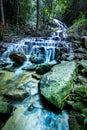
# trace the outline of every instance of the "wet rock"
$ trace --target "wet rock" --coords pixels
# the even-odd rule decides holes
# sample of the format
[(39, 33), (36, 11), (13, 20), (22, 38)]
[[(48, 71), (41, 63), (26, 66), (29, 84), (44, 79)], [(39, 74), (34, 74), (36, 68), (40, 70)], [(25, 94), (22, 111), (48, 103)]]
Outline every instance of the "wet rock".
[(84, 68), (85, 72), (87, 72), (87, 60), (82, 60), (78, 63)]
[(73, 79), (75, 78), (76, 74), (76, 63), (74, 62), (65, 62), (67, 63), (62, 63), (58, 65), (56, 65), (53, 67), (51, 72), (49, 72), (43, 76), (42, 81), (41, 79), (40, 86), (41, 94), (49, 101), (55, 105), (59, 108), (62, 109), (64, 105), (66, 99), (68, 95), (69, 94), (72, 87)]
[(15, 89), (17, 90), (10, 91), (4, 94), (4, 97), (10, 100), (17, 101), (23, 100), (24, 99), (28, 96), (29, 96), (28, 92), (25, 91), (27, 90)]
[(10, 114), (12, 110), (12, 106), (10, 104), (3, 100), (4, 99), (0, 97), (0, 114)]
[(83, 36), (81, 37), (82, 45), (83, 47), (87, 49), (87, 36)]
[(41, 54), (39, 56), (35, 54), (33, 55), (28, 59), (33, 63), (38, 64), (40, 64), (45, 62), (45, 55)]
[(49, 64), (45, 64), (47, 65), (41, 65), (37, 67), (36, 68), (36, 73), (39, 74), (43, 74), (51, 70), (51, 65)]
[(38, 74), (32, 74), (32, 77), (38, 80), (40, 80), (42, 77), (42, 75)]
[(3, 126), (2, 130), (11, 130), (9, 129), (13, 130), (17, 129), (15, 130), (31, 130), (36, 129), (37, 130), (41, 130), (40, 125), (38, 121), (38, 120), (40, 117), (41, 110), (40, 109), (36, 111), (31, 114), (30, 112), (28, 116), (28, 114), (25, 114), (26, 108), (25, 108), (22, 106), (20, 106), (20, 107), (16, 109), (13, 113), (13, 114), (6, 123), (4, 127)]
[(6, 51), (6, 47), (5, 47), (1, 45), (0, 46), (0, 55), (1, 55)]
[(34, 71), (36, 69), (37, 65), (30, 65), (32, 66), (27, 66), (21, 69), (23, 70), (30, 71)]
[(19, 52), (11, 52), (9, 56), (10, 59), (19, 65), (21, 65), (25, 62), (23, 61), (26, 61), (26, 57), (23, 53)]
[(86, 56), (82, 53), (75, 53), (74, 56), (75, 54), (75, 59), (81, 60)]

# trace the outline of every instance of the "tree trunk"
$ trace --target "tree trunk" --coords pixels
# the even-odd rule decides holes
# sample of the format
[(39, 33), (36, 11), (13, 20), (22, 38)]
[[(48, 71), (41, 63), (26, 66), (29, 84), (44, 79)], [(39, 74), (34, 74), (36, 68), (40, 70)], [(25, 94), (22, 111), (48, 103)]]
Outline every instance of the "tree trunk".
[(18, 6), (17, 9), (17, 33), (19, 33), (19, 0), (17, 6)]
[(3, 4), (3, 0), (0, 0), (1, 1), (0, 6), (1, 4), (1, 11), (2, 23), (2, 34), (5, 30), (5, 24), (4, 13)]
[(39, 29), (39, 0), (37, 0), (37, 6), (36, 4), (37, 8), (36, 6), (37, 10), (37, 15), (36, 28), (36, 37), (38, 37)]
[(3, 0), (0, 0), (1, 15), (2, 25), (0, 35), (0, 39), (3, 40), (3, 33), (5, 30), (5, 24), (4, 13), (3, 4)]

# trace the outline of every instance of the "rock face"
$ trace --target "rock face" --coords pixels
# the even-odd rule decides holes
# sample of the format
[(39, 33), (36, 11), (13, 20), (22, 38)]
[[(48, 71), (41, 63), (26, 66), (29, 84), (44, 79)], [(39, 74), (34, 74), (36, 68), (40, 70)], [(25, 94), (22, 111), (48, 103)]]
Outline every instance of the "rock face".
[(60, 109), (62, 109), (64, 105), (64, 103), (68, 95), (69, 94), (72, 87), (73, 79), (75, 78), (76, 74), (76, 63), (74, 62), (64, 62), (66, 63), (62, 63), (58, 65), (55, 65), (52, 69), (52, 71), (45, 74), (42, 79), (40, 83), (40, 87), (41, 93), (46, 99), (55, 105)]
[(23, 61), (26, 61), (26, 57), (23, 53), (19, 52), (12, 52), (12, 54), (11, 52), (9, 56), (10, 58), (10, 59), (19, 65), (21, 65), (25, 62)]

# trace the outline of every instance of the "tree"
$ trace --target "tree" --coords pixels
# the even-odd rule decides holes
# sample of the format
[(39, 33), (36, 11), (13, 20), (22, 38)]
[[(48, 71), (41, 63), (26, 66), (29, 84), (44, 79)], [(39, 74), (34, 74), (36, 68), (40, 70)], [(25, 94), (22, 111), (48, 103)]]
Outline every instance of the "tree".
[(37, 15), (36, 26), (36, 37), (38, 37), (39, 25), (39, 7), (40, 9), (39, 4), (39, 0), (36, 1), (37, 5), (36, 3), (37, 8), (36, 6), (37, 11)]
[(1, 37), (3, 37), (3, 33), (5, 30), (5, 24), (4, 13), (3, 4), (3, 0), (0, 0), (1, 13), (2, 25), (1, 33)]

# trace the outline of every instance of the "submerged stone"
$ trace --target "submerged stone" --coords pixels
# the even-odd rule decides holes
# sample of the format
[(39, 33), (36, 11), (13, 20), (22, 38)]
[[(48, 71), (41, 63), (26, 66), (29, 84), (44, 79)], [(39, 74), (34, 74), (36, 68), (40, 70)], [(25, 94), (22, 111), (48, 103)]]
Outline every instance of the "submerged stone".
[(58, 65), (55, 65), (52, 69), (52, 71), (45, 74), (42, 79), (40, 83), (40, 87), (41, 93), (46, 99), (55, 105), (59, 108), (62, 109), (64, 105), (64, 103), (69, 94), (71, 89), (72, 89), (73, 79), (75, 78), (76, 74), (76, 64), (73, 60), (72, 62), (68, 62), (62, 63)]

